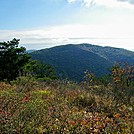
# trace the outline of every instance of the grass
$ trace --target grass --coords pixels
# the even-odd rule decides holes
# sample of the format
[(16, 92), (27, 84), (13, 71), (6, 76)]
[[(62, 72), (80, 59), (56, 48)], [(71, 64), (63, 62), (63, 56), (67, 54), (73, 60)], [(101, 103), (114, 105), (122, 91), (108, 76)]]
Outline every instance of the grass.
[(90, 86), (87, 84), (78, 84), (68, 81), (53, 81), (49, 83), (45, 82), (40, 83), (31, 81), (24, 85), (19, 81), (18, 83), (14, 83), (13, 86), (0, 82), (0, 133), (3, 134), (50, 134), (48, 133), (57, 134), (61, 133), (66, 134), (126, 134), (130, 134), (134, 133), (134, 98), (133, 94), (134, 90), (134, 87), (128, 87), (130, 88), (123, 87), (119, 87), (124, 90), (121, 90), (110, 85), (106, 86), (102, 85), (94, 85)]

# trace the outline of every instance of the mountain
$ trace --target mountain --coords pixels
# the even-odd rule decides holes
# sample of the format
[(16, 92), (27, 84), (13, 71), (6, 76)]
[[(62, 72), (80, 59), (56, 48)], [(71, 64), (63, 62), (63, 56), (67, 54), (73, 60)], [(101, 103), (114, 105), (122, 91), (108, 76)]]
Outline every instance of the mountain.
[(38, 60), (50, 65), (54, 66), (56, 70), (58, 75), (61, 77), (79, 81), (82, 80), (82, 79), (84, 75), (84, 71), (88, 70), (93, 73), (97, 76), (101, 76), (104, 75), (109, 72), (108, 69), (109, 69), (113, 66), (115, 62), (126, 62), (130, 64), (134, 63), (134, 52), (123, 49), (110, 47), (105, 47), (89, 44), (79, 44), (75, 45), (73, 44), (70, 44), (66, 45), (58, 46), (46, 49), (35, 51), (29, 54), (32, 56), (32, 59)]
[(29, 50), (25, 51), (28, 53), (30, 53), (36, 51), (35, 49), (31, 49)]

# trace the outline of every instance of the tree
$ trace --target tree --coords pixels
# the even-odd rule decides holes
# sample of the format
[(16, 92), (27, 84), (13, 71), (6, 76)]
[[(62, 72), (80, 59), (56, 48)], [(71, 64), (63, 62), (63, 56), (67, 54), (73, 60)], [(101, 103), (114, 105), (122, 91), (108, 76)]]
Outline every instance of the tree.
[(56, 75), (55, 69), (50, 65), (46, 65), (42, 63), (39, 63), (38, 66), (37, 71), (36, 69), (35, 74), (36, 78), (43, 80), (52, 80), (57, 78)]
[(119, 85), (122, 86), (120, 85), (127, 86), (133, 86), (134, 84), (134, 66), (133, 65), (123, 64), (125, 65), (115, 64), (112, 69), (112, 74), (113, 80), (115, 84), (115, 85)]
[(13, 38), (15, 39), (13, 39), (13, 40), (5, 42), (0, 42), (0, 81), (2, 81), (6, 79), (9, 83), (12, 80), (16, 79), (16, 77), (18, 77), (22, 72), (23, 71), (22, 67), (26, 64), (27, 64), (30, 58), (30, 56), (26, 53), (26, 49), (23, 47), (18, 47), (19, 41), (21, 40)]
[(45, 81), (46, 80), (52, 80), (57, 78), (55, 70), (51, 65), (46, 65), (43, 63), (39, 63), (38, 61), (34, 60), (30, 60), (23, 68), (24, 72), (23, 70), (23, 75), (27, 76), (25, 75), (31, 75), (31, 76), (36, 78), (36, 79)]

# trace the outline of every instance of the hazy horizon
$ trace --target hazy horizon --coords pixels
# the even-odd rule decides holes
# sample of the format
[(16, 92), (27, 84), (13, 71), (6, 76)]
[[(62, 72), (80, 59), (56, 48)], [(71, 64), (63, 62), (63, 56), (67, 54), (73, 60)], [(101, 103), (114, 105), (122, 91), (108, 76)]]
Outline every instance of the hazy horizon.
[[(104, 39), (98, 38), (44, 38), (42, 39), (41, 39), (31, 42), (31, 44), (21, 44), (20, 42), (20, 46), (22, 46), (26, 47), (27, 50), (33, 50), (31, 49), (38, 50), (48, 48), (54, 47), (55, 46), (64, 45), (71, 44), (75, 44), (88, 43), (94, 45), (102, 46), (106, 46), (120, 48), (126, 49), (132, 51), (134, 51), (134, 49), (130, 47), (125, 48), (126, 43), (128, 43), (128, 40), (127, 39), (109, 38)], [(130, 43), (132, 46), (134, 45)], [(123, 46), (124, 44), (124, 48)], [(121, 44), (123, 45), (120, 45)]]

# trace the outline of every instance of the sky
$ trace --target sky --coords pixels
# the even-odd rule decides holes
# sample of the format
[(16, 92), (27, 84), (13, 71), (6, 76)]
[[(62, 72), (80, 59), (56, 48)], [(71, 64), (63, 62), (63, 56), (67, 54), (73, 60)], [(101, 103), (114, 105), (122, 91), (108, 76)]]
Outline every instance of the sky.
[(48, 48), (57, 45), (63, 45), (71, 43), (77, 44), (78, 43), (89, 43), (97, 45), (106, 46), (110, 46), (114, 47), (123, 48), (134, 51), (134, 0), (0, 0), (0, 6), (1, 4), (0, 13), (0, 41), (6, 41), (11, 40), (14, 38), (20, 39), (20, 44), (28, 49), (39, 49)]

